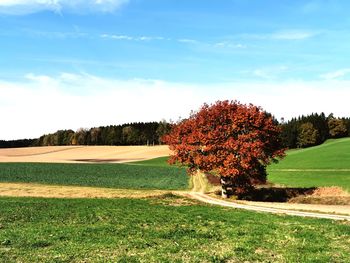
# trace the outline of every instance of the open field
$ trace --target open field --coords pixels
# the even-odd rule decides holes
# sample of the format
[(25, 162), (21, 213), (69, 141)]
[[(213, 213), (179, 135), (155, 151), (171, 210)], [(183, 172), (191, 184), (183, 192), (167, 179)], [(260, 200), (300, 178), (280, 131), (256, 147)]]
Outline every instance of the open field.
[(268, 180), (273, 183), (280, 184), (292, 187), (335, 186), (339, 186), (350, 193), (350, 138), (343, 138), (345, 139), (330, 140), (319, 146), (304, 149), (287, 151), (287, 157), (278, 164), (274, 164), (268, 167)]
[(75, 164), (53, 163), (0, 163), (0, 182), (25, 183), (34, 183), (58, 185), (85, 186), (130, 189), (153, 189), (164, 190), (187, 189), (189, 180), (185, 168), (181, 168), (167, 165), (162, 166), (117, 164)]
[(160, 197), (141, 200), (135, 199), (67, 199), (19, 198), (0, 198), (0, 257), (3, 262), (99, 262), (107, 260), (115, 262), (240, 262), (246, 261), (285, 262), (348, 262), (350, 258), (350, 227), (349, 223), (284, 216), (279, 216), (224, 208), (200, 204), (196, 202), (169, 194)]
[[(187, 193), (172, 190), (188, 190), (189, 179), (184, 168), (170, 166), (166, 163), (167, 155), (149, 160), (146, 154), (142, 156), (142, 161), (134, 162), (135, 158), (131, 151), (139, 148), (131, 148), (126, 156), (120, 155), (118, 161), (131, 161), (126, 164), (118, 163), (30, 163), (16, 162), (0, 163), (0, 204), (0, 262), (99, 262), (103, 261), (126, 262), (250, 262), (258, 261), (275, 262), (346, 262), (350, 260), (350, 223), (341, 221), (337, 222), (321, 219), (313, 219), (253, 212), (207, 205), (175, 194), (187, 195)], [(39, 158), (71, 151), (71, 149), (56, 152), (38, 152), (33, 155), (26, 154), (23, 158), (32, 157)], [(95, 155), (94, 160), (102, 161), (107, 159)], [(17, 151), (18, 156), (9, 158), (22, 158)], [(82, 150), (86, 153), (88, 147)]]
[(0, 149), (0, 162), (35, 162), (58, 163), (118, 163), (136, 161), (155, 158), (163, 156), (167, 156), (171, 153), (167, 145), (161, 146), (59, 146), (37, 147), (18, 148)]
[(94, 187), (74, 186), (50, 185), (30, 183), (0, 183), (0, 196), (17, 197), (34, 197), (57, 198), (145, 198), (157, 196), (173, 192), (170, 190), (161, 190), (139, 189), (125, 189), (103, 188)]
[(169, 157), (170, 156), (164, 156), (162, 157), (161, 157), (150, 159), (140, 161), (132, 162), (127, 163), (130, 164), (139, 165), (148, 166), (155, 166), (164, 167), (168, 167), (170, 166), (167, 161), (168, 161)]

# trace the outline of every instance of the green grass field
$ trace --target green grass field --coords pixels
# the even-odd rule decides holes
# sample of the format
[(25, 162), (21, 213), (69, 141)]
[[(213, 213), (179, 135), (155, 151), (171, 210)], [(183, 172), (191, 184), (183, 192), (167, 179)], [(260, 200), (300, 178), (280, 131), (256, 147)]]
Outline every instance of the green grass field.
[(331, 186), (339, 186), (350, 192), (350, 138), (343, 138), (345, 139), (330, 140), (319, 146), (304, 149), (288, 151), (285, 159), (268, 167), (268, 180), (273, 183), (281, 184), (293, 187)]
[[(168, 194), (157, 198), (139, 199), (59, 199), (0, 197), (0, 262), (245, 262), (350, 262), (350, 223), (258, 213), (206, 205)], [(188, 177), (184, 168), (168, 165), (166, 157), (126, 164), (56, 164), (34, 163), (0, 163), (0, 182), (24, 182), (63, 185), (72, 185), (132, 189), (160, 189), (165, 190), (188, 189)], [(290, 151), (285, 160), (278, 164), (269, 167), (269, 180), (276, 183), (300, 187), (331, 185), (338, 185), (350, 190), (350, 172), (338, 170), (350, 168), (350, 139), (329, 141), (322, 146), (301, 150)], [(318, 171), (326, 168), (333, 171)], [(292, 172), (287, 169), (300, 169)], [(318, 169), (310, 172), (306, 169)]]
[(132, 162), (131, 162), (127, 164), (138, 165), (151, 166), (164, 167), (168, 167), (170, 166), (167, 161), (168, 161), (169, 157), (158, 157), (160, 158), (156, 158), (142, 161)]
[(168, 195), (157, 199), (54, 199), (32, 198), (0, 198), (0, 262), (7, 262), (244, 262), (350, 262), (350, 224), (323, 220), (265, 214), (198, 204), (182, 198)]
[(189, 180), (184, 168), (175, 167), (167, 165), (165, 158), (163, 165), (152, 165), (152, 162), (162, 162), (156, 159), (144, 165), (141, 161), (138, 165), (118, 164), (64, 164), (42, 163), (0, 163), (0, 182), (15, 182), (34, 183), (64, 185), (72, 185), (102, 187), (129, 189), (157, 189), (164, 190), (187, 189)]

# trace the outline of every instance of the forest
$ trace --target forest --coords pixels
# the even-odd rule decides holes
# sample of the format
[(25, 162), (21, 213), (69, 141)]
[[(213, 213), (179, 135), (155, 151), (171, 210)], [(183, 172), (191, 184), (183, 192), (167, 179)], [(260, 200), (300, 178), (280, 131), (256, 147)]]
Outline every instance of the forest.
[(305, 116), (300, 116), (297, 118), (293, 118), (287, 122), (284, 122), (282, 118), (280, 125), (282, 130), (281, 135), (281, 139), (285, 147), (290, 149), (297, 148), (304, 148), (321, 144), (328, 139), (336, 138), (349, 137), (350, 135), (350, 118), (335, 118), (331, 113), (328, 117), (323, 113), (319, 114), (314, 112), (313, 114)]
[(147, 122), (131, 123), (119, 125), (101, 126), (88, 129), (81, 128), (76, 131), (70, 130), (59, 130), (54, 133), (42, 135), (40, 138), (34, 139), (24, 139), (7, 141), (3, 140), (0, 141), (0, 148), (26, 147), (35, 146), (51, 146), (74, 145), (151, 145), (161, 144), (161, 137), (169, 132), (171, 124), (164, 121), (159, 122)]
[[(0, 140), (0, 148), (28, 147), (33, 146), (49, 146), (72, 145), (153, 145), (163, 144), (161, 138), (171, 130), (171, 123), (164, 121), (157, 122), (142, 122), (117, 125), (95, 127), (88, 129), (81, 128), (76, 131), (70, 130), (59, 130), (54, 133), (42, 135), (41, 137), (36, 139), (4, 140)], [(291, 149), (294, 148), (304, 148), (321, 144), (328, 139), (335, 138), (350, 137), (350, 118), (336, 118), (331, 114), (327, 116), (323, 113), (313, 113), (309, 115), (302, 116), (286, 121), (282, 119), (278, 122), (281, 128), (281, 139), (284, 147)]]

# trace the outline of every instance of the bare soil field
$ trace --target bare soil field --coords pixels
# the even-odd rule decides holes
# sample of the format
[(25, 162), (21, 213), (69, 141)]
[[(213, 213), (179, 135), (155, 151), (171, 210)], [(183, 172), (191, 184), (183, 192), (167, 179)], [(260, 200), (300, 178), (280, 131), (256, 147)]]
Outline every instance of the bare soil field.
[(136, 161), (156, 158), (169, 155), (170, 153), (168, 146), (163, 145), (161, 146), (58, 146), (36, 147), (0, 149), (0, 162), (35, 162), (58, 163), (119, 163)]

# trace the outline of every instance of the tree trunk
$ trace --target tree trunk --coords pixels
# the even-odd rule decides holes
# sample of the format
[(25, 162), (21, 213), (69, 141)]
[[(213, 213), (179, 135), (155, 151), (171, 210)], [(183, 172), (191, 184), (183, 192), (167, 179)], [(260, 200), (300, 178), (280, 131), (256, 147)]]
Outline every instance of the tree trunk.
[(221, 190), (222, 195), (221, 193), (222, 198), (228, 198), (227, 185), (228, 187), (228, 181), (226, 177), (221, 177), (221, 181), (222, 191)]

